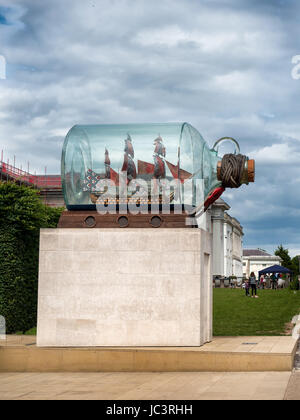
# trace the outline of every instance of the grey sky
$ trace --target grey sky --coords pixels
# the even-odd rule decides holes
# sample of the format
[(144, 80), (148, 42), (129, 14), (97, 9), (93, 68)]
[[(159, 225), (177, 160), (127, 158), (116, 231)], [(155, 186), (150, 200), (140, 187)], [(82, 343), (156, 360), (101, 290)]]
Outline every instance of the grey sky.
[(240, 142), (242, 151), (257, 160), (257, 182), (253, 185), (230, 191), (224, 197), (232, 207), (231, 214), (237, 217), (245, 228), (245, 246), (260, 246), (272, 251), (281, 242), (292, 250), (300, 253), (300, 200), (298, 192), (300, 188), (300, 132), (299, 111), (300, 80), (292, 79), (292, 57), (300, 54), (299, 18), (300, 2), (295, 0), (158, 0), (50, 0), (46, 2), (33, 0), (0, 0), (0, 54), (7, 60), (7, 80), (0, 80), (0, 147), (11, 160), (15, 154), (19, 163), (26, 167), (28, 159), (32, 169), (42, 173), (46, 164), (50, 173), (58, 173), (63, 139), (69, 128), (77, 123), (151, 122), (188, 121), (198, 129), (209, 144), (226, 135), (234, 137)]

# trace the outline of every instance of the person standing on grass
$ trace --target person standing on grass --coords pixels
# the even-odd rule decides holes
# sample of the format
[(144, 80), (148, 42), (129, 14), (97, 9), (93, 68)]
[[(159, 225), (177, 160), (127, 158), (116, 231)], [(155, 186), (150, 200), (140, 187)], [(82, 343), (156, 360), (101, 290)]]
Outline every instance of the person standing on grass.
[(266, 283), (267, 281), (266, 276), (264, 276), (263, 281), (263, 289), (267, 288), (266, 287)]
[(249, 288), (250, 290), (250, 284), (248, 279), (246, 279), (245, 282), (245, 290), (246, 296), (249, 296), (250, 298)]
[(265, 278), (264, 280), (264, 275), (261, 275), (260, 278), (260, 289), (264, 289), (264, 282)]
[(277, 279), (275, 274), (274, 272), (271, 276), (272, 289), (276, 289), (277, 281)]
[(257, 285), (256, 278), (254, 272), (251, 272), (250, 276), (249, 281), (251, 288), (251, 295), (252, 299), (253, 297), (257, 298), (258, 297), (257, 294)]

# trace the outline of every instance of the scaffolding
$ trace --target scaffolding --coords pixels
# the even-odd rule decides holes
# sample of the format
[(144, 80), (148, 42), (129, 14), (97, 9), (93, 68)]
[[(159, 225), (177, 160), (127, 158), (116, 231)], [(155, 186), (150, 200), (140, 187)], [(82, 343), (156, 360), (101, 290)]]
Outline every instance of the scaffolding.
[(0, 177), (1, 181), (15, 181), (15, 182), (32, 186), (38, 189), (61, 189), (61, 175), (47, 175), (47, 168), (45, 168), (45, 175), (35, 175), (9, 164), (2, 161), (0, 161)]

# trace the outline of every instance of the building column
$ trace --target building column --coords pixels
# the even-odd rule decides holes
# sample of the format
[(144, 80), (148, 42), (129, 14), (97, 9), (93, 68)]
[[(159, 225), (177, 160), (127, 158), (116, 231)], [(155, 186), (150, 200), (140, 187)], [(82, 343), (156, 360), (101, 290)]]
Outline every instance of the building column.
[(223, 227), (224, 219), (218, 217), (212, 216), (213, 234), (213, 275), (224, 276), (224, 240)]

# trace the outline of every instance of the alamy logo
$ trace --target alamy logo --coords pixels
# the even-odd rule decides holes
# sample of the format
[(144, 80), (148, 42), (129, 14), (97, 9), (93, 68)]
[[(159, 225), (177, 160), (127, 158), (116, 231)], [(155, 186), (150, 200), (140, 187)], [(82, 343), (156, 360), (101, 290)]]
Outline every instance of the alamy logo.
[(6, 79), (6, 60), (4, 56), (0, 55), (0, 79)]
[(0, 340), (5, 340), (6, 338), (6, 325), (5, 318), (2, 316), (0, 316)]
[(292, 59), (292, 64), (296, 64), (293, 68), (291, 74), (291, 75), (294, 80), (299, 80), (300, 78), (300, 55), (294, 55)]

